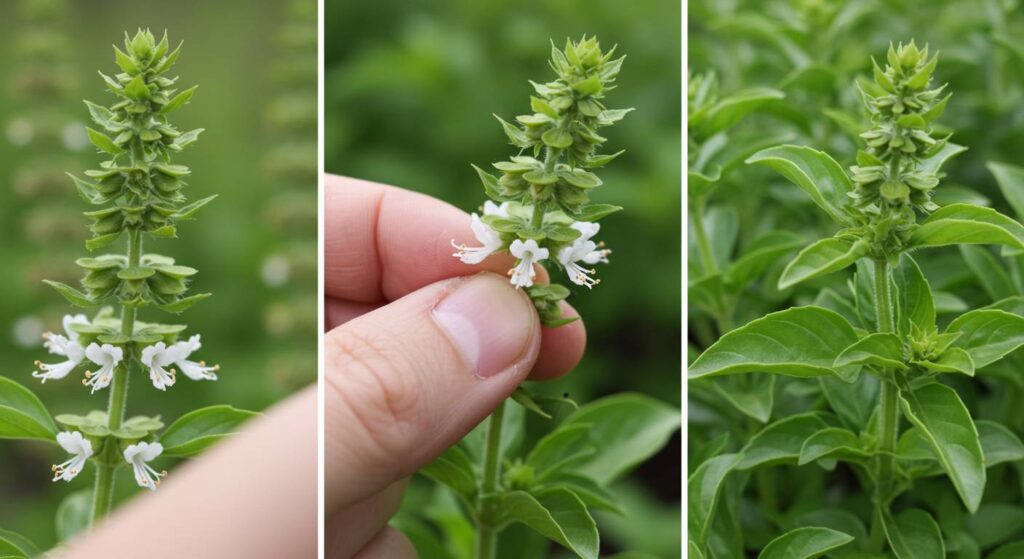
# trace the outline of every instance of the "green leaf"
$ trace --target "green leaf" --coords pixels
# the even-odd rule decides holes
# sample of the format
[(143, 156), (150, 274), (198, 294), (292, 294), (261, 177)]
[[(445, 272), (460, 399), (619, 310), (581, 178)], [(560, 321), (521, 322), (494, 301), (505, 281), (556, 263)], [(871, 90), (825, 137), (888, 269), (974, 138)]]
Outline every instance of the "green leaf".
[(852, 190), (852, 183), (844, 170), (836, 161), (826, 154), (811, 148), (792, 145), (784, 145), (763, 150), (748, 158), (746, 164), (763, 163), (779, 173), (810, 195), (811, 199), (837, 223), (845, 225), (850, 223), (850, 219), (842, 209), (848, 204), (847, 194)]
[(542, 480), (586, 458), (594, 453), (596, 449), (589, 436), (591, 425), (575, 423), (568, 425), (562, 426), (541, 438), (526, 458), (526, 464), (532, 466), (538, 475), (538, 479)]
[(511, 398), (526, 409), (546, 419), (552, 419), (552, 416), (543, 409), (537, 402), (533, 394), (527, 389), (521, 385), (512, 393)]
[(1017, 348), (1024, 344), (1024, 317), (996, 309), (978, 309), (964, 314), (952, 321), (946, 331), (947, 333), (958, 332), (963, 333), (952, 345), (966, 350), (972, 359), (975, 367), (979, 369), (1000, 359)]
[(941, 246), (957, 244), (998, 244), (1020, 249), (1024, 248), (1024, 226), (1010, 218), (992, 209), (966, 204), (952, 204), (935, 211), (913, 232), (909, 241), (910, 246), (918, 247)]
[(853, 366), (870, 365), (882, 368), (894, 368), (902, 370), (908, 369), (903, 361), (903, 346), (899, 336), (893, 333), (875, 333), (864, 337), (844, 350), (835, 360), (835, 367), (839, 368)]
[(998, 548), (985, 558), (987, 559), (1018, 559), (1024, 556), (1024, 541), (1017, 541), (1002, 546)]
[(758, 559), (815, 559), (830, 551), (843, 546), (853, 541), (853, 537), (845, 533), (822, 527), (802, 527), (790, 531), (772, 540), (758, 555)]
[(600, 484), (605, 485), (627, 472), (636, 465), (643, 462), (662, 449), (672, 435), (681, 427), (681, 415), (679, 410), (652, 397), (633, 393), (622, 393), (598, 399), (582, 406), (567, 417), (560, 428), (576, 424), (589, 424), (591, 440), (602, 442), (596, 453), (572, 470), (592, 478)]
[(908, 255), (901, 255), (900, 265), (893, 270), (893, 283), (898, 287), (895, 294), (897, 315), (896, 320), (898, 333), (905, 338), (912, 330), (911, 325), (915, 325), (920, 330), (926, 332), (931, 331), (936, 325), (936, 313), (934, 299), (929, 285), (916, 261)]
[(978, 509), (984, 490), (986, 475), (983, 455), (977, 430), (966, 408), (955, 391), (947, 386), (935, 383), (910, 390), (900, 390), (900, 397), (904, 411), (909, 419), (921, 432), (929, 443), (968, 510), (973, 513)]
[(227, 405), (217, 405), (195, 410), (182, 416), (168, 427), (158, 440), (164, 447), (163, 456), (187, 457), (195, 455), (232, 433), (236, 428), (249, 419), (258, 415), (257, 413), (238, 409)]
[(30, 540), (26, 537), (12, 531), (0, 529), (0, 539), (5, 540), (16, 547), (28, 558), (35, 558), (42, 554), (41, 550)]
[(420, 473), (439, 483), (448, 487), (466, 499), (472, 499), (476, 492), (476, 476), (473, 464), (467, 455), (456, 445), (447, 450), (439, 457), (421, 469)]
[(59, 282), (48, 280), (43, 280), (43, 282), (52, 287), (73, 305), (84, 308), (95, 307), (98, 303), (94, 302), (86, 295), (80, 291), (65, 284)]
[(700, 465), (689, 478), (687, 483), (688, 491), (688, 512), (687, 517), (689, 538), (695, 542), (698, 548), (705, 548), (711, 529), (711, 523), (718, 505), (719, 498), (726, 478), (742, 456), (738, 454), (724, 454), (712, 458)]
[(1024, 508), (1017, 505), (1005, 503), (984, 503), (975, 514), (965, 518), (966, 529), (968, 533), (981, 548), (989, 548), (1004, 543), (1019, 534), (1024, 528)]
[(858, 339), (853, 328), (841, 315), (823, 308), (809, 306), (792, 308), (767, 315), (725, 334), (692, 363), (688, 373), (690, 379), (729, 374), (752, 372), (767, 372), (799, 377), (827, 376), (832, 375), (852, 381), (857, 370), (835, 369), (833, 365), (836, 357)]
[(945, 557), (945, 548), (939, 527), (928, 513), (919, 509), (907, 509), (894, 517), (887, 512), (883, 516), (883, 526), (888, 540), (893, 551), (898, 559), (929, 559)]
[(1016, 289), (1007, 271), (994, 254), (986, 247), (970, 245), (960, 245), (959, 249), (965, 261), (991, 299), (997, 301), (1016, 295)]
[(550, 487), (562, 487), (572, 491), (589, 507), (598, 508), (624, 515), (624, 511), (617, 505), (615, 496), (602, 486), (593, 480), (584, 476), (564, 472), (560, 472), (554, 479), (550, 480)]
[(591, 222), (599, 220), (609, 215), (622, 210), (622, 207), (609, 204), (589, 204), (583, 208), (578, 212), (571, 214), (571, 217), (577, 221), (584, 221)]
[(856, 381), (851, 384), (834, 377), (820, 377), (819, 381), (823, 392), (831, 407), (843, 422), (847, 426), (858, 430), (866, 427), (875, 409), (881, 387), (881, 382), (879, 378), (873, 375), (859, 375)]
[(17, 439), (38, 439), (54, 442), (57, 430), (56, 426), (48, 411), (36, 395), (28, 389), (16, 382), (8, 378), (0, 376), (0, 438)]
[(90, 142), (100, 150), (112, 155), (117, 155), (123, 152), (123, 149), (116, 144), (113, 140), (104, 134), (88, 127), (86, 127), (87, 133)]
[(974, 377), (975, 371), (975, 365), (969, 353), (961, 348), (949, 348), (941, 355), (937, 359), (929, 361), (914, 361), (915, 364), (922, 366), (931, 371), (941, 373), (959, 373)]
[(855, 433), (845, 429), (832, 427), (824, 429), (807, 438), (801, 448), (797, 465), (804, 465), (822, 459), (835, 459), (847, 461), (861, 461), (869, 457), (870, 453), (866, 451)]
[(535, 496), (521, 490), (506, 493), (502, 499), (502, 509), (511, 519), (521, 522), (555, 542), (572, 551), (581, 558), (596, 559), (599, 554), (599, 537), (596, 524), (581, 500), (571, 491), (563, 489), (540, 490)]
[(763, 424), (769, 421), (774, 403), (774, 389), (777, 377), (773, 375), (767, 375), (756, 373), (729, 375), (713, 379), (710, 383), (712, 387), (717, 393), (728, 401), (739, 411)]
[(1014, 165), (999, 162), (989, 161), (986, 166), (996, 179), (996, 182), (1005, 199), (1018, 217), (1024, 216), (1024, 168)]
[(180, 314), (198, 302), (211, 296), (211, 293), (202, 293), (183, 298), (168, 304), (158, 305), (160, 309), (173, 314)]
[(759, 87), (737, 92), (721, 99), (710, 108), (699, 127), (702, 134), (706, 137), (730, 128), (751, 113), (757, 110), (767, 103), (785, 98), (785, 94), (777, 90)]
[(23, 550), (19, 546), (0, 535), (0, 559), (8, 559), (12, 558), (21, 559), (27, 559), (27, 553)]
[(163, 115), (169, 113), (183, 106), (189, 102), (198, 86), (194, 86), (179, 93), (166, 104), (160, 111)]
[(62, 500), (57, 510), (55, 520), (57, 536), (61, 542), (66, 542), (78, 534), (87, 530), (90, 524), (92, 501), (92, 489), (85, 489), (71, 493)]
[(797, 463), (805, 442), (815, 434), (829, 426), (817, 413), (805, 413), (788, 417), (775, 422), (764, 428), (751, 438), (741, 451), (742, 459), (734, 466), (738, 470), (747, 470), (759, 467), (764, 467), (787, 463)]
[(997, 422), (985, 420), (977, 420), (975, 424), (978, 431), (986, 467), (991, 467), (999, 464), (1024, 460), (1024, 443), (1010, 430)]
[(742, 288), (752, 282), (780, 258), (803, 244), (803, 239), (798, 235), (785, 231), (770, 231), (748, 244), (739, 258), (728, 267), (725, 274), (725, 281), (735, 287)]

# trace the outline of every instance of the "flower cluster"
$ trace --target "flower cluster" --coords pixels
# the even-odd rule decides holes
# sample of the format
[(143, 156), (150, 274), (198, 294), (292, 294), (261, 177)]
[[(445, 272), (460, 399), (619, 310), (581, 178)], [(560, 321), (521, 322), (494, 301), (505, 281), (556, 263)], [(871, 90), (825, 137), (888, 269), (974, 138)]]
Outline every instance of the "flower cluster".
[[(196, 88), (176, 89), (177, 78), (169, 75), (182, 47), (171, 50), (166, 34), (159, 42), (149, 30), (141, 30), (131, 37), (126, 34), (123, 49), (114, 46), (115, 61), (122, 71), (113, 76), (100, 74), (115, 99), (109, 107), (86, 102), (91, 118), (101, 130), (86, 129), (91, 143), (110, 158), (86, 173), (85, 180), (71, 175), (81, 197), (102, 209), (85, 213), (92, 221), (87, 249), (95, 250), (126, 238), (126, 252), (79, 259), (75, 263), (84, 271), (80, 289), (58, 282), (47, 282), (73, 304), (80, 307), (101, 307), (90, 320), (85, 314), (68, 315), (63, 320), (63, 333), (44, 333), (44, 348), (64, 361), (37, 364), (32, 375), (42, 381), (62, 379), (78, 369), (85, 369), (83, 382), (93, 393), (110, 388), (108, 411), (92, 411), (87, 416), (57, 415), (57, 422), (78, 429), (58, 434), (57, 441), (73, 458), (54, 467), (55, 479), (70, 481), (90, 458), (99, 464), (95, 510), (109, 510), (109, 491), (100, 491), (100, 484), (112, 484), (112, 477), (101, 478), (123, 460), (132, 466), (139, 485), (154, 490), (162, 475), (147, 465), (164, 451), (152, 437), (164, 425), (158, 418), (136, 417), (126, 420), (128, 376), (135, 370), (147, 375), (155, 388), (164, 391), (175, 384), (178, 371), (193, 380), (216, 380), (217, 368), (191, 358), (201, 346), (199, 335), (179, 339), (186, 326), (143, 322), (137, 317), (140, 310), (151, 306), (170, 313), (179, 313), (210, 294), (187, 295), (189, 281), (197, 270), (176, 264), (172, 258), (143, 251), (143, 238), (174, 238), (178, 222), (189, 219), (215, 196), (188, 203), (182, 191), (190, 169), (171, 162), (171, 156), (195, 141), (202, 129), (181, 132), (169, 122), (168, 115), (189, 102)], [(115, 314), (113, 307), (104, 304), (119, 304), (120, 312)]]
[(478, 264), (493, 253), (509, 253), (517, 260), (509, 272), (510, 282), (518, 288), (525, 288), (541, 314), (542, 321), (549, 326), (563, 323), (558, 302), (570, 293), (565, 287), (535, 285), (537, 263), (552, 261), (565, 272), (572, 283), (589, 288), (599, 283), (593, 265), (608, 262), (609, 251), (593, 239), (600, 229), (597, 220), (621, 209), (617, 206), (590, 203), (590, 191), (603, 183), (591, 170), (604, 166), (620, 154), (602, 155), (596, 151), (606, 140), (597, 131), (622, 119), (632, 109), (608, 109), (603, 105), (604, 94), (612, 88), (624, 58), (612, 59), (614, 48), (605, 54), (595, 38), (584, 38), (578, 42), (568, 41), (563, 51), (552, 46), (551, 66), (557, 75), (556, 80), (543, 84), (531, 82), (537, 95), (530, 98), (533, 114), (517, 116), (518, 127), (499, 118), (511, 144), (521, 150), (518, 155), (492, 165), (502, 176), (497, 177), (475, 166), (488, 197), (481, 214), (472, 214), (471, 228), (480, 246), (468, 246), (451, 241), (457, 252), (453, 255), (468, 264)]
[[(57, 435), (57, 443), (72, 456), (63, 463), (51, 466), (54, 474), (53, 481), (62, 480), (68, 482), (72, 481), (82, 470), (87, 461), (93, 456), (93, 443), (79, 431), (63, 431)], [(163, 446), (159, 443), (138, 442), (127, 446), (122, 454), (126, 463), (132, 467), (138, 486), (152, 490), (156, 489), (162, 477), (166, 476), (166, 471), (158, 472), (147, 463), (154, 461), (163, 451)]]
[(931, 88), (932, 75), (937, 65), (937, 55), (928, 58), (928, 48), (919, 49), (912, 40), (908, 45), (890, 46), (887, 56), (887, 65), (884, 71), (873, 60), (875, 93), (863, 92), (864, 104), (872, 119), (872, 128), (861, 135), (868, 147), (857, 155), (857, 165), (850, 167), (856, 189), (851, 195), (859, 209), (872, 214), (885, 213), (886, 207), (904, 212), (911, 222), (914, 216), (912, 209), (924, 213), (933, 211), (939, 207), (931, 201), (932, 190), (938, 185), (939, 177), (936, 171), (922, 168), (921, 162), (941, 150), (945, 144), (945, 139), (934, 139), (931, 123), (942, 114), (950, 96), (940, 97), (945, 87)]

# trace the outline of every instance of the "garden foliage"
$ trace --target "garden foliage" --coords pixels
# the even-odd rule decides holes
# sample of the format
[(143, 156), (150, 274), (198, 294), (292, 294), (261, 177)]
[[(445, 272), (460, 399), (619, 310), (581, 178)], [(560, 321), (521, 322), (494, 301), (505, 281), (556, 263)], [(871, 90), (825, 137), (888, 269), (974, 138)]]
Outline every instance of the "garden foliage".
[[(732, 44), (733, 72), (752, 62), (744, 49), (752, 43), (766, 45), (756, 60), (765, 75), (782, 72), (779, 81), (726, 89), (707, 68), (690, 76), (690, 397), (689, 548), (692, 557), (818, 557), (857, 558), (1013, 557), (1023, 530), (1019, 351), (1024, 339), (1018, 268), (1024, 246), (1024, 225), (993, 206), (999, 193), (1015, 211), (1024, 174), (1012, 164), (968, 160), (977, 143), (982, 156), (1001, 158), (1013, 141), (994, 128), (992, 142), (980, 141), (979, 130), (1020, 88), (989, 90), (986, 106), (978, 106), (978, 84), (969, 78), (946, 84), (946, 67), (963, 68), (964, 59), (950, 35), (967, 28), (1001, 58), (1014, 50), (1002, 34), (1010, 16), (993, 1), (986, 29), (965, 15), (966, 3), (942, 2), (933, 10), (929, 49), (898, 35), (854, 41), (855, 31), (883, 32), (882, 13), (869, 1), (834, 5), (806, 3), (788, 13), (795, 33), (783, 35), (777, 15), (752, 5), (726, 17), (707, 4), (697, 7), (707, 28), (694, 41), (697, 61), (713, 63), (712, 44)], [(916, 31), (916, 11), (909, 8), (889, 23)], [(1006, 79), (1013, 71), (996, 60), (985, 70)], [(983, 169), (984, 174), (956, 172), (960, 164)], [(974, 189), (958, 185), (963, 176), (976, 180)], [(751, 204), (763, 206), (749, 222)], [(963, 131), (943, 122), (964, 122)]]

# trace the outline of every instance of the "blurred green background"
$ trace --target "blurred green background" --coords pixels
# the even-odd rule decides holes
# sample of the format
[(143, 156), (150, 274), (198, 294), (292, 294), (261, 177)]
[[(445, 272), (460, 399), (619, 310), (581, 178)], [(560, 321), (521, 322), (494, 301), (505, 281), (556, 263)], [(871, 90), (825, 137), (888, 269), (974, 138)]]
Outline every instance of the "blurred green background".
[[(577, 293), (571, 301), (585, 319), (589, 338), (587, 354), (576, 372), (565, 379), (534, 387), (537, 391), (560, 395), (566, 391), (579, 402), (626, 390), (645, 392), (678, 406), (680, 390), (680, 157), (681, 145), (680, 4), (672, 0), (534, 2), (504, 0), (431, 2), (379, 0), (372, 2), (328, 1), (325, 6), (325, 170), (395, 185), (433, 195), (470, 212), (484, 202), (483, 190), (470, 163), (484, 166), (514, 153), (492, 113), (507, 119), (529, 112), (530, 80), (544, 82), (553, 76), (546, 62), (550, 55), (550, 39), (562, 47), (567, 37), (596, 34), (606, 49), (616, 43), (627, 57), (616, 89), (606, 98), (609, 108), (636, 107), (623, 122), (605, 131), (609, 150), (627, 149), (626, 153), (599, 173), (606, 185), (596, 190), (595, 201), (623, 205), (626, 210), (603, 221), (601, 236), (614, 251), (611, 264), (600, 268), (601, 285), (590, 292)], [(602, 515), (598, 518), (605, 550), (636, 550), (662, 557), (679, 557), (680, 442), (677, 436), (667, 449), (616, 488), (626, 499), (627, 516)], [(430, 486), (418, 479), (405, 502), (405, 515), (426, 508), (436, 522), (449, 508), (427, 492)]]
[[(304, 214), (315, 216), (315, 0), (260, 2), (258, 10), (247, 0), (157, 2), (134, 0), (0, 2), (0, 131), (4, 131), (0, 152), (0, 254), (5, 272), (0, 277), (0, 373), (32, 388), (53, 413), (78, 413), (106, 407), (106, 391), (91, 395), (80, 383), (80, 375), (41, 385), (30, 376), (34, 359), (46, 359), (38, 337), (40, 325), (55, 329), (62, 314), (71, 310), (58, 295), (38, 283), (42, 277), (64, 277), (75, 257), (87, 255), (82, 242), (87, 221), (79, 212), (88, 210), (67, 179), (48, 188), (35, 188), (24, 172), (30, 168), (48, 173), (81, 172), (102, 160), (91, 147), (80, 146), (87, 113), (81, 98), (106, 105), (111, 99), (96, 71), (117, 72), (110, 45), (138, 27), (148, 27), (158, 34), (167, 28), (171, 42), (185, 41), (176, 69), (183, 85), (200, 84), (192, 103), (173, 117), (181, 129), (206, 128), (199, 142), (178, 157), (194, 171), (185, 194), (193, 199), (219, 192), (220, 198), (201, 212), (197, 221), (181, 224), (178, 240), (149, 241), (146, 247), (200, 270), (193, 289), (215, 294), (180, 317), (192, 333), (203, 334), (202, 358), (222, 365), (218, 383), (198, 383), (184, 379), (164, 394), (137, 377), (130, 388), (128, 414), (162, 415), (167, 421), (200, 406), (224, 403), (260, 411), (315, 378), (315, 297), (297, 298), (300, 306), (268, 313), (268, 309), (297, 289), (315, 294), (315, 217), (281, 227), (269, 207), (271, 198), (287, 188), (299, 188), (271, 169), (270, 153), (284, 143), (306, 150)], [(65, 459), (55, 446), (17, 441), (0, 441), (0, 527), (24, 534), (45, 548), (56, 542), (52, 516), (63, 496), (92, 486), (91, 470), (69, 483), (51, 484), (50, 464)], [(305, 120), (286, 122), (287, 134), (272, 113), (275, 100), (306, 93)], [(41, 120), (59, 120), (60, 141), (21, 144), (25, 124)], [(286, 280), (267, 283), (266, 259), (284, 246), (303, 266), (292, 266)], [(308, 354), (290, 358), (284, 366), (306, 358), (301, 367), (268, 367), (304, 338)], [(26, 19), (25, 4), (57, 6), (54, 18)], [(60, 81), (59, 91), (27, 94), (37, 76)], [(130, 476), (121, 475), (120, 496), (135, 492)], [(141, 320), (164, 320), (160, 312), (142, 311)]]

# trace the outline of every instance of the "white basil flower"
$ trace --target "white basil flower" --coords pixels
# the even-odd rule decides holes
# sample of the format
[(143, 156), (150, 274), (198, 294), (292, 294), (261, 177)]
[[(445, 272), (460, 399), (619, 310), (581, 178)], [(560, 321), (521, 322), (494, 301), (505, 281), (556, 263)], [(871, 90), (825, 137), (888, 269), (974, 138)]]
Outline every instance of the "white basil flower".
[(176, 352), (174, 363), (188, 377), (193, 380), (217, 380), (217, 375), (214, 373), (219, 370), (219, 365), (207, 366), (204, 361), (196, 362), (187, 359), (191, 354), (201, 348), (200, 335), (192, 335), (188, 341), (179, 341), (173, 347)]
[(475, 247), (468, 247), (463, 244), (456, 244), (454, 240), (451, 241), (452, 246), (459, 251), (452, 255), (458, 258), (464, 263), (469, 264), (478, 264), (490, 255), (502, 247), (503, 243), (498, 232), (494, 230), (484, 222), (475, 212), (471, 217), (471, 227), (477, 240), (483, 246)]
[(101, 346), (96, 343), (92, 343), (86, 348), (85, 352), (89, 360), (101, 368), (96, 372), (86, 371), (86, 378), (84, 384), (92, 387), (93, 393), (110, 385), (113, 379), (114, 372), (116, 368), (123, 359), (123, 349), (119, 347), (108, 344), (104, 344)]
[(126, 461), (132, 466), (136, 481), (139, 486), (155, 491), (160, 482), (161, 478), (167, 475), (166, 471), (158, 472), (147, 464), (163, 453), (163, 446), (159, 443), (140, 442), (140, 443), (130, 445), (124, 450), (123, 455)]
[(63, 480), (69, 482), (80, 473), (88, 458), (92, 456), (93, 451), (91, 442), (78, 431), (65, 431), (57, 434), (56, 439), (59, 445), (67, 452), (72, 455), (70, 459), (60, 464), (52, 465), (52, 471), (54, 475), (53, 481)]
[(66, 335), (55, 334), (51, 332), (47, 332), (43, 334), (44, 342), (44, 347), (51, 353), (64, 356), (66, 355), (66, 347), (68, 343), (78, 341), (79, 334), (72, 330), (71, 326), (75, 324), (89, 324), (87, 317), (82, 313), (77, 315), (65, 315), (62, 320), (63, 328)]
[(56, 380), (64, 378), (82, 362), (86, 355), (85, 350), (77, 341), (70, 341), (59, 335), (55, 335), (50, 339), (54, 341), (54, 350), (50, 350), (54, 353), (65, 356), (67, 359), (63, 362), (52, 364), (43, 363), (37, 360), (35, 363), (37, 370), (32, 373), (33, 377), (41, 379), (44, 384), (46, 380)]
[(598, 232), (600, 227), (598, 223), (576, 222), (570, 226), (582, 233), (572, 244), (561, 249), (558, 254), (558, 259), (568, 274), (570, 281), (576, 284), (590, 288), (600, 282), (591, 275), (597, 272), (592, 268), (585, 268), (579, 265), (580, 262), (591, 266), (598, 263), (608, 263), (607, 255), (610, 254), (610, 250), (604, 249), (598, 244), (590, 240)]
[(485, 216), (490, 215), (494, 215), (507, 218), (509, 217), (510, 202), (503, 202), (499, 205), (490, 200), (484, 201), (483, 209), (483, 213)]
[(532, 239), (524, 241), (517, 239), (510, 245), (510, 252), (519, 260), (515, 267), (510, 270), (510, 282), (517, 287), (529, 287), (533, 285), (533, 281), (536, 275), (533, 265), (548, 258), (549, 254), (548, 249), (539, 247), (536, 241)]
[(175, 346), (168, 347), (164, 342), (159, 342), (143, 349), (141, 356), (141, 361), (150, 371), (150, 378), (155, 388), (165, 391), (167, 387), (174, 385), (176, 380), (176, 372), (172, 369), (168, 370), (167, 367), (176, 361), (179, 351)]

